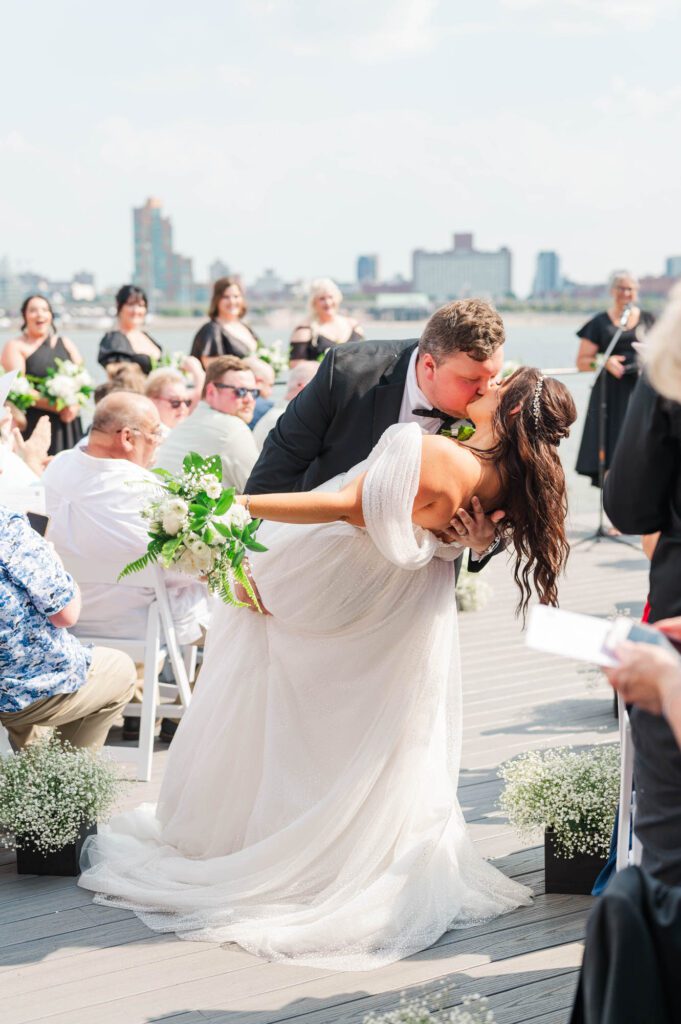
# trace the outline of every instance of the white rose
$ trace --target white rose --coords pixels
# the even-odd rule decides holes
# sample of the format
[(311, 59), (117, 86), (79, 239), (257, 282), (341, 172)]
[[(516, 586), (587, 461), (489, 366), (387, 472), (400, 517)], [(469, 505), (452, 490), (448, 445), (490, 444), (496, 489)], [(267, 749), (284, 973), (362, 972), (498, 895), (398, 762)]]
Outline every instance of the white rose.
[(223, 522), (229, 526), (233, 524), (238, 528), (241, 529), (251, 521), (251, 517), (244, 506), (235, 502), (225, 514), (222, 518)]
[(214, 477), (210, 476), (205, 479), (204, 489), (208, 497), (214, 500), (219, 499), (222, 493), (222, 484)]
[(172, 536), (176, 536), (182, 529), (185, 523), (185, 517), (172, 511), (164, 511), (162, 518), (163, 531)]
[(173, 566), (175, 568), (179, 571), (191, 576), (196, 576), (200, 574), (200, 570), (197, 569), (193, 554), (188, 548), (184, 548), (180, 556), (174, 561)]
[(204, 573), (209, 572), (213, 566), (213, 552), (209, 546), (199, 539), (187, 541), (190, 548), (194, 562), (199, 572)]
[(163, 502), (162, 507), (163, 513), (170, 513), (182, 517), (187, 515), (188, 511), (188, 504), (182, 499), (178, 497), (170, 497)]

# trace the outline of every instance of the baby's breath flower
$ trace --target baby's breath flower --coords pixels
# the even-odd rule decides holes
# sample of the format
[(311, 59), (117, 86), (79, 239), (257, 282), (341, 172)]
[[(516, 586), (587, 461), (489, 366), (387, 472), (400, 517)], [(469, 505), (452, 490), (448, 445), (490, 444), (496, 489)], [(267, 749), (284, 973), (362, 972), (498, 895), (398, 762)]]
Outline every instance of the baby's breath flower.
[(558, 853), (567, 858), (573, 858), (577, 853), (606, 855), (609, 848), (615, 812), (619, 797), (620, 759), (618, 746), (606, 745), (579, 752), (567, 747), (528, 752), (501, 766), (499, 774), (506, 784), (498, 804), (521, 835), (529, 838), (539, 829), (553, 829)]
[(86, 749), (78, 749), (51, 736), (29, 746), (20, 752), (0, 758), (0, 825), (7, 834), (0, 837), (0, 846), (17, 847), (29, 844), (44, 854), (56, 850), (77, 840), (82, 826), (88, 826), (106, 817), (116, 801), (125, 782), (117, 773), (115, 766), (101, 755)]

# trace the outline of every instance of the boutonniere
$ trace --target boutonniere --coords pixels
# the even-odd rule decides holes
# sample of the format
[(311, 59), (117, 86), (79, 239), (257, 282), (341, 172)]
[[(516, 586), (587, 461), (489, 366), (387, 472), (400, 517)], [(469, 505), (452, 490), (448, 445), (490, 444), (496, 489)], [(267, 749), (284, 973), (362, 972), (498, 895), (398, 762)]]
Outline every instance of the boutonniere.
[(448, 437), (456, 440), (462, 442), (469, 440), (475, 433), (475, 426), (471, 423), (464, 423), (459, 425), (455, 430), (452, 426), (447, 428), (443, 427), (438, 433), (442, 436)]

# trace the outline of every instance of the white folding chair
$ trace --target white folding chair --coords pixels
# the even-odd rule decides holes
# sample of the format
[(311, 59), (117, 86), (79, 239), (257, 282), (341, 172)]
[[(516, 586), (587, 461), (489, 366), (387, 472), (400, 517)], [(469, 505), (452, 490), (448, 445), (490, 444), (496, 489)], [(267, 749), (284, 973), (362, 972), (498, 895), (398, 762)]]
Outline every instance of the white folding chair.
[(618, 694), (617, 698), (621, 757), (621, 769), (619, 811), (617, 835), (617, 847), (616, 870), (619, 872), (631, 864), (637, 865), (641, 862), (642, 847), (633, 828), (635, 820), (635, 794), (633, 790), (633, 774), (634, 750), (629, 717), (623, 698)]
[[(107, 751), (115, 761), (135, 763), (138, 781), (147, 781), (151, 778), (155, 722), (161, 707), (163, 717), (178, 720), (191, 700), (190, 680), (194, 677), (196, 661), (196, 648), (190, 644), (183, 653), (178, 642), (162, 570), (156, 565), (118, 583), (106, 577), (106, 573), (66, 558), (64, 564), (78, 582), (104, 582), (113, 587), (153, 586), (155, 597), (147, 611), (146, 637), (142, 640), (138, 637), (112, 637), (102, 634), (95, 635), (78, 630), (78, 639), (85, 643), (118, 649), (128, 654), (135, 662), (144, 664), (144, 680), (142, 703), (129, 703), (124, 710), (125, 717), (140, 717), (140, 734), (138, 747), (107, 747)], [(165, 654), (169, 657), (175, 680), (174, 684), (159, 682), (159, 667)], [(167, 698), (173, 702), (179, 696), (180, 704), (162, 702)]]
[(0, 722), (0, 756), (3, 755), (13, 753), (9, 737), (9, 735), (5, 727)]

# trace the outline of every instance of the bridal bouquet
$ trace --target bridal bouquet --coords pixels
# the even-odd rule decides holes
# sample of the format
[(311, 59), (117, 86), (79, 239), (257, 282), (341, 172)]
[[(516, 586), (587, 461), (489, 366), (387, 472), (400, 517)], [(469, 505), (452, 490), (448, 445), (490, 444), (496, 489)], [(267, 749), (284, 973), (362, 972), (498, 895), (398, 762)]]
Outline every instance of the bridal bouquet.
[[(37, 399), (31, 383), (24, 374), (20, 373), (14, 379), (7, 397), (7, 401), (23, 412), (35, 405)], [(5, 371), (0, 370), (0, 375)]]
[(69, 360), (63, 360), (55, 358), (56, 366), (48, 369), (44, 378), (29, 376), (35, 384), (40, 395), (52, 403), (58, 412), (65, 408), (75, 406), (82, 406), (86, 404), (94, 390), (91, 376), (84, 367)]
[(241, 584), (256, 608), (259, 604), (244, 566), (245, 552), (268, 550), (254, 539), (261, 520), (252, 520), (245, 507), (235, 502), (235, 490), (222, 488), (222, 464), (219, 455), (203, 458), (192, 451), (184, 458), (182, 471), (175, 475), (163, 469), (152, 470), (159, 478), (159, 493), (141, 513), (149, 525), (150, 541), (145, 555), (125, 567), (119, 575), (119, 579), (159, 562), (164, 566), (197, 578), (205, 578), (209, 589), (227, 603), (243, 606), (234, 593), (234, 583)]
[(288, 365), (287, 353), (283, 350), (283, 344), (280, 339), (276, 339), (270, 346), (260, 344), (256, 353), (257, 357), (271, 366), (275, 373), (276, 378), (279, 378)]

